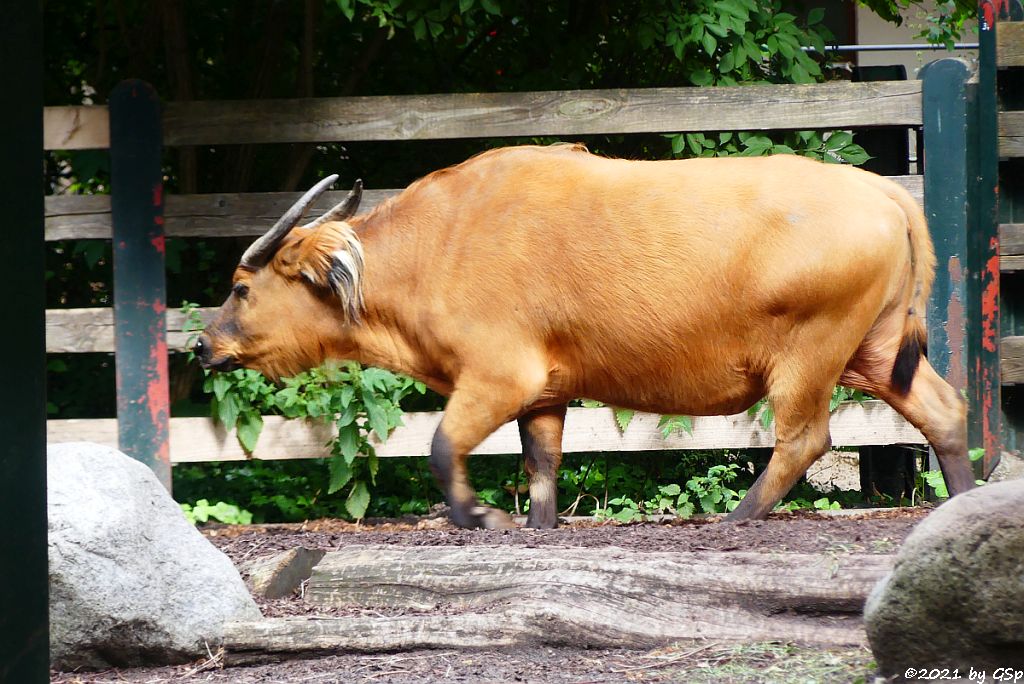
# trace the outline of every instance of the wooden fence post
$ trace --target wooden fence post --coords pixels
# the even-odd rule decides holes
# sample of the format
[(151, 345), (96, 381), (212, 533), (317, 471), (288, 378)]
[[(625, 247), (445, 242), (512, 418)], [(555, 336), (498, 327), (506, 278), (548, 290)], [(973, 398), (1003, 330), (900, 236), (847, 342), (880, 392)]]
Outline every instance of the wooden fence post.
[[(938, 258), (935, 286), (927, 310), (929, 358), (933, 366), (968, 402), (968, 446), (986, 448), (986, 458), (977, 464), (978, 476), (987, 474), (996, 463), (1001, 449), (1001, 426), (998, 299), (999, 291), (998, 237), (994, 234), (996, 224), (984, 225), (979, 213), (979, 140), (977, 134), (977, 89), (969, 81), (970, 69), (960, 60), (947, 59), (932, 63), (923, 69), (924, 203)], [(931, 468), (938, 469), (933, 456)]]
[(159, 100), (151, 85), (139, 80), (121, 82), (112, 92), (109, 103), (110, 116), (111, 200), (114, 280), (115, 350), (119, 447), (122, 451), (152, 468), (162, 483), (170, 490), (168, 354), (166, 336), (165, 241), (163, 223), (163, 194), (161, 160), (161, 109)]
[(0, 682), (36, 684), (49, 681), (48, 579), (47, 571), (45, 349), (44, 330), (45, 305), (43, 199), (42, 195), (43, 29), (41, 2), (29, 2), (7, 12), (0, 24), (0, 72), (7, 97), (0, 111), (0, 127), (4, 142), (4, 161), (0, 168), (0, 202), (5, 216), (0, 228), (0, 291), (5, 295), (4, 314), (8, 328), (0, 338), (0, 361), (3, 365), (4, 398), (0, 421), (0, 516), (5, 528), (0, 536)]

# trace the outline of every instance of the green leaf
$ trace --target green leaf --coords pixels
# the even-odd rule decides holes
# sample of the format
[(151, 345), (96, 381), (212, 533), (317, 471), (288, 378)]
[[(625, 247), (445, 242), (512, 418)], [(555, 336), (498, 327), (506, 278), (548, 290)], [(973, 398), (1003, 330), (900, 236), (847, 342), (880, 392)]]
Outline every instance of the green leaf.
[(349, 21), (353, 20), (355, 11), (354, 0), (336, 0), (338, 6), (342, 13)]
[(346, 509), (351, 516), (358, 520), (363, 518), (370, 502), (370, 495), (367, 487), (364, 482), (360, 481), (355, 483), (346, 500), (345, 505)]
[(497, 0), (480, 0), (481, 5), (488, 14), (497, 15), (501, 15), (501, 9), (499, 4)]
[(708, 55), (713, 55), (717, 46), (717, 40), (711, 32), (706, 32), (703, 37), (701, 42), (704, 49)]
[(246, 411), (240, 415), (240, 419), (237, 429), (237, 437), (246, 452), (250, 453), (254, 450), (263, 426), (262, 416), (257, 411)]
[(333, 494), (345, 486), (351, 479), (353, 475), (353, 468), (341, 458), (336, 457), (329, 460), (329, 464), (330, 478), (328, 490), (328, 494)]
[(840, 150), (835, 153), (848, 163), (855, 165), (862, 164), (872, 158), (860, 145), (851, 144)]
[(690, 73), (690, 80), (694, 85), (703, 87), (712, 85), (714, 79), (712, 73), (707, 69), (698, 69)]
[(218, 401), (222, 401), (231, 387), (231, 379), (227, 374), (219, 373), (214, 373), (212, 376), (212, 388), (215, 396)]
[(985, 449), (982, 447), (973, 448), (968, 450), (969, 459), (973, 462), (980, 460), (984, 457), (985, 453)]
[(624, 432), (628, 427), (632, 420), (635, 414), (635, 411), (628, 409), (614, 409), (614, 414), (616, 422), (619, 428), (620, 432)]
[(364, 391), (363, 394), (364, 408), (367, 415), (367, 419), (370, 429), (382, 440), (386, 440), (389, 432), (389, 428), (386, 414), (384, 409), (375, 397)]
[(459, 9), (460, 13), (465, 13), (469, 11), (473, 6), (475, 4), (475, 0), (459, 0)]
[(222, 401), (214, 401), (215, 406), (213, 408), (218, 419), (226, 428), (230, 429), (236, 426), (240, 410), (238, 399), (233, 393), (225, 396)]
[(838, 131), (831, 134), (825, 141), (825, 148), (828, 150), (833, 151), (841, 149), (852, 143), (853, 139), (853, 134), (846, 131)]
[(352, 464), (358, 453), (361, 442), (361, 437), (359, 429), (355, 423), (350, 423), (340, 428), (339, 427), (336, 445), (337, 451), (342, 457), (347, 464)]
[(820, 23), (823, 19), (825, 15), (825, 9), (821, 7), (814, 7), (808, 12), (807, 19), (807, 24), (812, 25)]

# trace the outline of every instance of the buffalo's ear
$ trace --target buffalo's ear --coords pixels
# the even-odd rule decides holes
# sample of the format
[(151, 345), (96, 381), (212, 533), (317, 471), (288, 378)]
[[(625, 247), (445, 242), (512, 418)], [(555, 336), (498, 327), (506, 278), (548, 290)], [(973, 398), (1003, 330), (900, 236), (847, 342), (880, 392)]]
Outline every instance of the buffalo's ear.
[(328, 291), (339, 299), (346, 317), (352, 321), (357, 321), (363, 308), (362, 280), (363, 268), (363, 251), (360, 242), (350, 227), (343, 223), (331, 223), (320, 226), (307, 235), (295, 241), (281, 251), (282, 266), (288, 270), (287, 276), (300, 278), (311, 286)]

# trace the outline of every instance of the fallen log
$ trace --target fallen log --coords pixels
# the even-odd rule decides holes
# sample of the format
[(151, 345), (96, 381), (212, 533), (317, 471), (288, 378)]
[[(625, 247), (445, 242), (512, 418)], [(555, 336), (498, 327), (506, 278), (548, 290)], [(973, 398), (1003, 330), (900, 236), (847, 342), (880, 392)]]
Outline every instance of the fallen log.
[(593, 549), (356, 546), (327, 554), (315, 568), (305, 590), (305, 600), (325, 607), (386, 608), (391, 617), (288, 618), (230, 625), (224, 645), (231, 660), (250, 660), (257, 655), (290, 656), (343, 651), (391, 651), (424, 648), (487, 648), (532, 644), (602, 648), (648, 648), (688, 639), (795, 642), (826, 645), (862, 645), (865, 641), (860, 612), (873, 585), (892, 568), (892, 555), (827, 553), (815, 554), (736, 552), (644, 553), (615, 548)]

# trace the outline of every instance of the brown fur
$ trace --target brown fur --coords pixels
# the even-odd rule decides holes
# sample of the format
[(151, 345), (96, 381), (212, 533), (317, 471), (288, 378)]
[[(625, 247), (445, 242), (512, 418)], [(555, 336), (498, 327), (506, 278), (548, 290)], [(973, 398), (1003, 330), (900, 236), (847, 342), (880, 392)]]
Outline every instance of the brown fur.
[[(895, 359), (904, 341), (922, 336), (921, 317), (936, 263), (922, 213), (899, 185), (858, 169), (789, 157), (640, 162), (599, 158), (576, 146), (507, 148), (492, 151), (418, 181), (393, 200), (344, 224), (327, 224), (313, 234), (296, 229), (267, 269), (235, 274), (250, 285), (250, 303), (224, 311), (243, 334), (210, 338), (218, 351), (274, 375), (293, 372), (330, 358), (355, 359), (412, 375), (450, 398), (441, 429), (451, 463), (443, 483), (461, 519), (492, 527), (502, 521), (477, 509), (465, 475), (465, 455), (505, 421), (583, 396), (618, 406), (663, 413), (705, 415), (739, 412), (767, 393), (775, 408), (778, 442), (773, 460), (733, 517), (763, 517), (828, 445), (828, 398), (837, 380), (879, 394), (924, 431), (958, 474), (953, 491), (964, 488), (963, 404), (921, 358), (911, 386), (893, 385)], [(365, 252), (365, 270), (348, 301), (362, 297), (361, 323), (326, 285), (329, 253), (355, 249), (350, 227)]]

